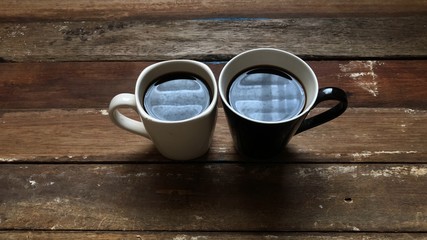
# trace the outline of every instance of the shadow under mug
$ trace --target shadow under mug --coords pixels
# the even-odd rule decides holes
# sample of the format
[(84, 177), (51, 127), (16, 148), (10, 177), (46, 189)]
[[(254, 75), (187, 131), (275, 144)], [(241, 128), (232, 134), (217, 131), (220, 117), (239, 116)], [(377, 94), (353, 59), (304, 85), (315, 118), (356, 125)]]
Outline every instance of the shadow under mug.
[[(153, 64), (144, 69), (139, 76), (137, 80), (134, 94), (128, 93), (122, 93), (115, 96), (111, 101), (109, 107), (109, 116), (113, 123), (122, 128), (128, 131), (150, 139), (161, 154), (168, 158), (176, 160), (190, 160), (204, 155), (209, 149), (211, 144), (216, 122), (218, 92), (216, 80), (214, 74), (208, 66), (200, 62), (191, 60), (170, 60)], [(148, 89), (159, 77), (174, 73), (186, 73), (200, 77), (208, 87), (210, 92), (210, 101), (207, 108), (197, 115), (186, 119), (174, 121), (158, 119), (148, 114), (144, 107), (144, 96)], [(140, 117), (140, 121), (134, 120), (124, 115), (120, 112), (120, 108), (130, 108), (136, 111)]]
[[(260, 48), (244, 52), (236, 56), (227, 63), (220, 74), (218, 87), (229, 127), (235, 147), (239, 153), (251, 158), (268, 158), (279, 154), (294, 135), (327, 122), (339, 116), (344, 113), (347, 107), (347, 97), (344, 91), (335, 87), (330, 87), (319, 89), (316, 75), (306, 62), (291, 53), (282, 50), (270, 48)], [(235, 78), (245, 70), (253, 68), (258, 66), (270, 66), (285, 70), (295, 76), (303, 87), (305, 91), (306, 103), (302, 111), (298, 114), (288, 119), (277, 121), (262, 121), (252, 119), (242, 114), (231, 106), (228, 96), (230, 86)], [(335, 106), (319, 114), (306, 119), (309, 112), (318, 104), (327, 100), (334, 100), (339, 102)]]

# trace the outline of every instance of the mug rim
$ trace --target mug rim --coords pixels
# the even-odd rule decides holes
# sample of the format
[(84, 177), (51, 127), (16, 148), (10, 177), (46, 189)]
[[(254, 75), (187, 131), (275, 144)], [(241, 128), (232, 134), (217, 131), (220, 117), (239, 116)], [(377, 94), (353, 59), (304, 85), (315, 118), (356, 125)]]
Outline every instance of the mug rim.
[[(257, 48), (255, 49), (247, 50), (237, 55), (227, 62), (223, 69), (221, 71), (218, 82), (218, 87), (220, 96), (223, 103), (230, 110), (235, 114), (240, 117), (252, 122), (264, 124), (278, 124), (290, 122), (300, 118), (302, 116), (306, 115), (313, 107), (315, 103), (318, 93), (319, 87), (317, 78), (314, 72), (310, 66), (303, 60), (294, 54), (283, 50), (272, 48)], [(315, 86), (313, 99), (305, 105), (304, 109), (298, 114), (292, 117), (277, 121), (263, 121), (254, 119), (246, 116), (242, 114), (233, 108), (230, 104), (227, 97), (227, 93), (231, 83), (232, 83), (232, 79), (228, 80), (227, 78), (227, 84), (225, 87), (225, 94), (222, 86), (224, 84), (225, 72), (233, 64), (241, 58), (246, 57), (247, 54), (253, 53), (254, 52), (273, 52), (281, 54), (287, 58), (291, 58), (295, 60), (305, 68), (313, 78)], [(239, 72), (259, 65), (247, 65), (245, 69), (239, 69), (238, 73)], [(273, 67), (277, 67), (285, 69), (278, 64), (265, 64)], [(299, 80), (300, 84), (302, 84), (307, 94), (306, 86)], [(295, 75), (296, 74), (289, 70), (288, 71)]]
[[(218, 87), (215, 76), (210, 68), (205, 64), (201, 62), (193, 60), (187, 59), (179, 59), (175, 60), (167, 60), (159, 62), (152, 64), (141, 71), (137, 79), (135, 89), (135, 96), (137, 108), (139, 115), (143, 118), (150, 121), (160, 123), (183, 123), (188, 122), (207, 116), (216, 106), (217, 101), (218, 97)], [(156, 118), (147, 113), (142, 105), (141, 98), (141, 92), (145, 92), (147, 89), (140, 90), (142, 82), (144, 81), (144, 77), (155, 69), (163, 65), (167, 65), (178, 64), (185, 64), (195, 66), (204, 71), (208, 75), (210, 79), (201, 78), (205, 81), (210, 81), (205, 83), (210, 90), (212, 95), (211, 100), (208, 106), (200, 113), (192, 117), (180, 120), (164, 120)], [(156, 79), (152, 78), (147, 86), (148, 86)], [(165, 72), (164, 74), (172, 73), (176, 71), (172, 71), (170, 72)], [(183, 71), (185, 72), (192, 73), (191, 71)]]

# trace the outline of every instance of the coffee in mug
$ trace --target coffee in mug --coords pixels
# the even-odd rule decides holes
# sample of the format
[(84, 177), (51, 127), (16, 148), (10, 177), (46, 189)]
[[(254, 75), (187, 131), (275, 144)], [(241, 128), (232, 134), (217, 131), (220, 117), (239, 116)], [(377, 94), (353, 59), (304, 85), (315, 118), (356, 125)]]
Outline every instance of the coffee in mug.
[(209, 106), (211, 99), (209, 89), (202, 78), (190, 73), (180, 72), (163, 75), (154, 80), (152, 84), (148, 88), (144, 96), (143, 105), (148, 114), (158, 119), (168, 121), (178, 121), (190, 118), (196, 116), (205, 110)]
[(255, 120), (269, 122), (282, 121), (293, 117), (297, 115), (303, 110), (306, 101), (304, 88), (297, 78), (285, 70), (277, 67), (269, 66), (257, 66), (252, 68), (245, 70), (237, 75), (230, 85), (228, 92), (228, 100), (230, 104), (235, 110), (249, 118)]

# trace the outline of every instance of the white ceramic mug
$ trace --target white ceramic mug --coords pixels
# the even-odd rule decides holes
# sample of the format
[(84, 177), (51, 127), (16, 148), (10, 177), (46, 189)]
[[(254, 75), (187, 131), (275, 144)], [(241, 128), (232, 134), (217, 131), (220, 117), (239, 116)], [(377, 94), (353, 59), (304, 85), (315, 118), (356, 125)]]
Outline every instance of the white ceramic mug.
[[(197, 158), (205, 154), (209, 149), (211, 143), (216, 121), (217, 113), (217, 99), (218, 92), (217, 85), (214, 74), (208, 66), (200, 62), (191, 60), (170, 60), (153, 64), (144, 69), (139, 76), (137, 80), (134, 94), (126, 93), (122, 93), (117, 95), (111, 100), (109, 108), (109, 115), (113, 123), (126, 130), (150, 139), (161, 154), (168, 158), (176, 160), (187, 160)], [(161, 76), (176, 72), (182, 72), (195, 75), (201, 78), (210, 90), (210, 103), (201, 113), (193, 117), (187, 119), (175, 121), (161, 120), (148, 114), (144, 107), (144, 95), (151, 84)], [(134, 120), (120, 113), (119, 108), (132, 108), (139, 114), (141, 121)]]

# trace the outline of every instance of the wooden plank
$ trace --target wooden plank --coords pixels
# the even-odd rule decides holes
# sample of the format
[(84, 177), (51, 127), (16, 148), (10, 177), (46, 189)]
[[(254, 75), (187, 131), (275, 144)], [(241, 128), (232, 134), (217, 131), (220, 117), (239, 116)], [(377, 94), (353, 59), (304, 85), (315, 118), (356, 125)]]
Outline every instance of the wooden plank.
[(425, 233), (303, 233), (263, 232), (259, 233), (237, 232), (230, 233), (226, 232), (149, 232), (143, 231), (139, 232), (113, 231), (106, 232), (104, 231), (49, 231), (0, 231), (0, 239), (21, 239), (42, 240), (49, 239), (66, 240), (70, 239), (119, 240), (129, 239), (142, 240), (168, 240), (172, 239), (177, 240), (220, 240), (224, 239), (237, 240), (250, 240), (267, 239), (290, 240), (296, 239), (299, 240), (327, 240), (331, 239), (352, 240), (390, 240), (425, 239)]
[(0, 20), (7, 21), (49, 20), (56, 19), (68, 21), (73, 20), (136, 19), (181, 18), (222, 17), (278, 17), (301, 16), (341, 16), (358, 15), (368, 16), (389, 15), (394, 16), (423, 14), (427, 12), (426, 2), (422, 0), (405, 1), (401, 0), (391, 0), (386, 2), (378, 0), (347, 1), (333, 0), (304, 1), (300, 0), (265, 0), (261, 2), (257, 0), (242, 0), (238, 1), (224, 0), (208, 1), (204, 0), (176, 1), (137, 0), (124, 2), (115, 0), (108, 0), (104, 1), (98, 0), (88, 2), (83, 0), (64, 1), (59, 4), (52, 0), (37, 1), (23, 0), (18, 2), (11, 0), (2, 0), (0, 4)]
[[(0, 162), (97, 162), (169, 162), (161, 157), (150, 141), (142, 137), (127, 132), (115, 126), (110, 120), (105, 109), (78, 109), (58, 110), (39, 110), (3, 112), (0, 118)], [(331, 122), (295, 136), (282, 154), (271, 161), (284, 162), (425, 162), (427, 158), (427, 129), (425, 125), (427, 114), (427, 110), (417, 110), (406, 108), (350, 108), (343, 116)], [(213, 161), (227, 162), (244, 160), (235, 152), (223, 110), (220, 108), (212, 146), (210, 152), (199, 160), (200, 162)], [(325, 110), (321, 108), (315, 112)]]
[(194, 164), (178, 163), (174, 164), (39, 164), (4, 164), (0, 169), (0, 205), (1, 229), (30, 230), (73, 230), (190, 231), (302, 231), (319, 232), (323, 231), (386, 232), (427, 232), (427, 193), (427, 164), (243, 164)]
[(195, 20), (127, 21), (39, 22), (17, 23), (0, 23), (0, 57), (7, 62), (37, 61), (142, 61), (163, 60), (177, 58), (188, 58), (202, 60), (226, 60), (238, 53), (248, 49), (265, 46), (285, 49), (301, 56), (318, 59), (333, 58), (423, 58), (427, 57), (427, 29), (425, 24), (427, 16), (368, 18), (353, 17), (343, 18), (295, 18), (273, 19), (213, 19)]
[[(121, 92), (134, 92), (135, 82), (140, 72), (153, 62), (71, 62), (45, 63), (0, 63), (0, 109), (65, 108), (105, 108), (113, 96)], [(427, 68), (427, 60), (380, 60), (376, 61), (309, 61), (308, 63), (316, 73), (321, 87), (330, 86), (336, 86), (344, 89), (348, 93), (350, 107), (385, 107), (423, 109), (427, 108), (425, 72)], [(224, 62), (217, 64), (209, 64), (217, 79), (224, 64)]]

